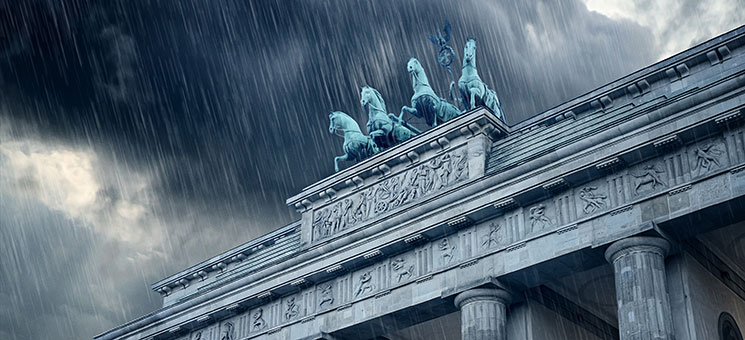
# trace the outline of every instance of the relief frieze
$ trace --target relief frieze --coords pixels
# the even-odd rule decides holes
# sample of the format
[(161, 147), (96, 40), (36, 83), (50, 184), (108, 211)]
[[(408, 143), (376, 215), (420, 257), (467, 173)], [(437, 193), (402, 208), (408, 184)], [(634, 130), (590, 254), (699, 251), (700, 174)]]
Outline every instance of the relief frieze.
[(695, 155), (695, 163), (692, 170), (695, 171), (697, 176), (702, 176), (714, 170), (722, 167), (722, 160), (725, 153), (723, 145), (717, 141), (718, 142), (707, 143), (696, 145), (691, 152)]
[(467, 151), (465, 147), (437, 156), (414, 167), (340, 200), (313, 213), (313, 240), (319, 240), (332, 236), (389, 211), (416, 201), (466, 180), (469, 176)]

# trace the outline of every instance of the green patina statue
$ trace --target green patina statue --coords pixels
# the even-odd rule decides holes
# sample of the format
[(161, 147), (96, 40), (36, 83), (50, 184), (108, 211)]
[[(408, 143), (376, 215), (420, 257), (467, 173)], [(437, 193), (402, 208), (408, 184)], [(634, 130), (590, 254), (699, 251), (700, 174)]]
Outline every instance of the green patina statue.
[(361, 98), (360, 102), (364, 110), (368, 115), (367, 128), (369, 135), (380, 149), (385, 149), (407, 140), (421, 132), (400, 120), (395, 115), (387, 113), (386, 106), (381, 94), (376, 89), (366, 86), (361, 89)]
[[(488, 88), (478, 75), (476, 67), (476, 41), (473, 39), (468, 39), (464, 49), (464, 54), (462, 66), (462, 74), (458, 82), (458, 85), (464, 106), (468, 109), (472, 109), (478, 106), (487, 106), (500, 120), (504, 121), (504, 117), (499, 99), (494, 91)], [(454, 84), (450, 84), (452, 89)]]
[(408, 113), (416, 117), (423, 118), (428, 125), (434, 127), (439, 123), (444, 123), (457, 116), (461, 113), (457, 107), (449, 103), (444, 99), (437, 96), (429, 84), (427, 77), (419, 61), (415, 58), (411, 58), (407, 64), (407, 68), (412, 78), (412, 82), (414, 93), (411, 99), (412, 108), (406, 106), (402, 107), (399, 119), (403, 120), (404, 113)]
[(345, 113), (338, 111), (329, 113), (330, 124), (329, 127), (329, 132), (344, 138), (343, 148), (345, 153), (344, 155), (335, 157), (334, 161), (335, 165), (335, 171), (339, 172), (339, 161), (361, 161), (379, 152), (379, 149), (370, 136), (364, 135), (360, 129), (356, 121)]

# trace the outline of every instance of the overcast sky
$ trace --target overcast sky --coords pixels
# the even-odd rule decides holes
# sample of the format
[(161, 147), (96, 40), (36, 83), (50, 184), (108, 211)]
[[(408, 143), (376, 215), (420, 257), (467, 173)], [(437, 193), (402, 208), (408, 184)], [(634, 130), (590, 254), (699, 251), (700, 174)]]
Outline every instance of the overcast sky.
[(411, 56), (419, 57), (438, 95), (447, 96), (448, 74), (435, 63), (436, 47), (425, 38), (449, 20), (452, 25), (456, 78), (466, 37), (477, 37), (478, 71), (487, 84), (498, 91), (508, 122), (513, 124), (745, 23), (742, 0), (688, 1), (603, 0), (521, 1), (264, 1), (0, 0), (0, 304), (0, 340), (86, 339), (160, 307), (160, 296), (149, 290), (150, 283), (297, 219), (297, 215), (284, 204), (286, 198), (333, 172), (333, 157), (340, 154), (342, 139), (328, 134), (328, 112), (335, 110), (347, 112), (365, 126), (359, 101), (359, 88), (367, 84), (380, 90), (391, 112), (398, 112), (413, 94), (405, 63)]

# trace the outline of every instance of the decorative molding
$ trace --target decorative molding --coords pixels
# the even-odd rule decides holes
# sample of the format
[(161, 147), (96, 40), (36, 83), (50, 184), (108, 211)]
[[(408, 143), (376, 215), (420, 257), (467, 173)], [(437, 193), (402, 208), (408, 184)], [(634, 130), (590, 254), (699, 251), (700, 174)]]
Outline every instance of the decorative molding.
[(678, 136), (674, 134), (672, 135), (666, 136), (659, 139), (653, 142), (653, 144), (655, 148), (659, 148), (673, 145), (677, 144), (680, 140)]
[(419, 242), (424, 240), (424, 236), (421, 234), (416, 234), (414, 235), (404, 239), (404, 242), (408, 244), (411, 244)]
[(272, 297), (273, 293), (270, 291), (266, 291), (257, 295), (257, 298), (262, 299), (266, 299)]
[(218, 262), (218, 263), (212, 266), (212, 269), (220, 272), (224, 272), (227, 267), (227, 264), (224, 262)]
[(353, 304), (352, 303), (348, 303), (340, 306), (335, 309), (337, 311), (341, 311), (352, 307)]
[(247, 257), (245, 254), (241, 253), (238, 254), (233, 256), (231, 259), (232, 262), (241, 262), (247, 258)]
[(621, 207), (610, 212), (609, 214), (612, 216), (618, 215), (618, 214), (632, 210), (633, 206), (634, 205), (628, 205)]
[(621, 159), (617, 157), (613, 157), (606, 160), (604, 160), (596, 164), (595, 167), (599, 170), (607, 169), (621, 164)]
[(738, 109), (731, 112), (725, 114), (715, 119), (715, 122), (720, 125), (723, 125), (735, 120), (742, 118), (742, 110)]
[(336, 202), (313, 212), (312, 237), (314, 241), (325, 239), (357, 226), (380, 215), (421, 200), (422, 198), (451, 187), (469, 178), (468, 156), (467, 147), (462, 147), (422, 162), (418, 165), (343, 198), (338, 198)]
[(474, 265), (478, 263), (478, 259), (473, 259), (471, 260), (470, 260), (460, 264), (459, 267), (460, 268), (466, 268)]
[(336, 272), (343, 270), (344, 268), (342, 265), (338, 264), (333, 266), (332, 266), (326, 269), (326, 272), (330, 274)]
[(578, 224), (573, 224), (556, 230), (555, 233), (560, 235), (578, 229)]
[(548, 182), (542, 186), (544, 190), (549, 191), (554, 191), (562, 188), (568, 186), (568, 182), (563, 178), (558, 178), (556, 179)]
[(378, 256), (382, 255), (382, 253), (381, 251), (376, 249), (367, 253), (363, 254), (363, 257), (368, 260)]
[(730, 172), (732, 174), (736, 174), (745, 170), (745, 165), (744, 165), (731, 169)]
[(431, 274), (419, 278), (415, 280), (415, 283), (419, 284), (430, 280), (433, 279), (433, 275)]
[(386, 175), (390, 174), (391, 170), (391, 167), (384, 163), (379, 165), (378, 165), (374, 171), (380, 175), (382, 177), (386, 176)]
[(391, 290), (389, 289), (384, 291), (383, 291), (374, 295), (374, 297), (375, 299), (383, 297), (391, 294)]
[(304, 285), (309, 282), (304, 278), (300, 278), (290, 282), (289, 284), (296, 287)]
[(471, 219), (466, 216), (461, 216), (454, 219), (448, 221), (447, 224), (451, 227), (457, 228), (461, 228), (469, 226), (472, 222)]
[(360, 176), (354, 176), (351, 178), (346, 180), (345, 183), (348, 186), (353, 186), (356, 188), (358, 188), (364, 185), (364, 179)]
[(677, 188), (670, 191), (668, 193), (669, 196), (673, 196), (687, 191), (691, 189), (693, 187), (689, 184), (682, 187)]
[(233, 313), (243, 309), (242, 305), (238, 303), (234, 303), (225, 307), (225, 310)]
[(497, 201), (493, 204), (494, 208), (499, 209), (501, 210), (514, 205), (516, 204), (516, 202), (513, 198), (509, 197)]
[(527, 243), (528, 242), (524, 241), (519, 243), (518, 243), (508, 247), (504, 250), (507, 252), (510, 252), (526, 247)]
[(200, 279), (198, 280), (203, 281), (207, 278), (208, 274), (206, 271), (202, 270), (201, 270), (197, 272), (193, 274), (192, 273), (192, 278), (195, 279)]
[(306, 323), (314, 320), (316, 316), (314, 314), (309, 316), (308, 316), (300, 320), (301, 323)]

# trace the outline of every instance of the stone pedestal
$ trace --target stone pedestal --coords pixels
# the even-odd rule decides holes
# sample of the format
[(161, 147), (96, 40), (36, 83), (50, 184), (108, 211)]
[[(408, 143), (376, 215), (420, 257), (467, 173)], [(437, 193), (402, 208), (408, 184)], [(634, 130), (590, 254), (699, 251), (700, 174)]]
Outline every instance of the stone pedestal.
[(665, 264), (664, 260), (670, 246), (669, 242), (661, 238), (651, 237), (631, 237), (613, 243), (607, 250), (605, 254), (606, 258), (614, 267), (616, 292), (618, 305), (618, 316), (620, 340), (649, 340), (674, 339), (670, 304), (666, 285)]
[(461, 327), (462, 340), (506, 340), (506, 309), (510, 299), (510, 295), (507, 291), (499, 289), (472, 289), (456, 295), (455, 304), (461, 311), (461, 318), (462, 322)]

